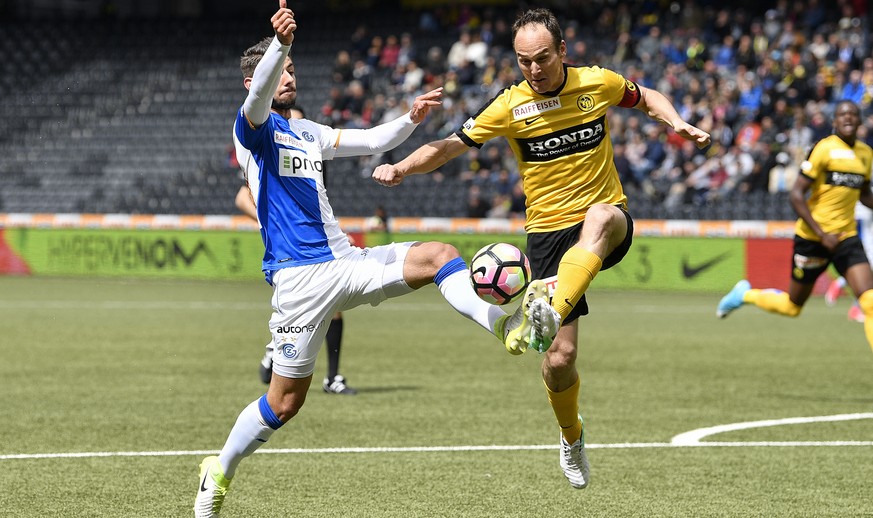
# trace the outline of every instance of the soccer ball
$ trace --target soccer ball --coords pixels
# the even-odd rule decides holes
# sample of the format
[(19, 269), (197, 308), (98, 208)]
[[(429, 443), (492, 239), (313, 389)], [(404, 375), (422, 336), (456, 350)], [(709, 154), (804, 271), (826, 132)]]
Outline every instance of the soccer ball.
[(528, 258), (519, 248), (507, 243), (492, 243), (480, 249), (473, 257), (470, 267), (470, 277), (472, 285), (478, 296), (490, 304), (503, 305), (509, 303), (524, 291), (530, 283), (531, 277), (531, 272)]

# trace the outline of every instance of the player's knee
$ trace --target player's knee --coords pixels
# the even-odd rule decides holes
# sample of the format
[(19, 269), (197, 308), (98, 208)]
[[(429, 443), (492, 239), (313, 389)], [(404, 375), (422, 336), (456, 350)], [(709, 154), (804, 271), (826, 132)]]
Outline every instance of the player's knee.
[(616, 215), (616, 212), (621, 212), (616, 208), (607, 204), (600, 203), (592, 206), (588, 209), (585, 219), (586, 223), (593, 223), (601, 225), (608, 225)]
[(444, 265), (460, 256), (458, 250), (452, 245), (446, 243), (436, 242), (426, 243), (427, 247), (427, 256), (435, 271), (443, 267)]
[[(627, 220), (623, 212), (616, 207), (608, 204), (595, 204), (587, 211), (583, 228), (583, 235), (589, 231), (589, 240), (597, 238), (606, 238), (620, 230), (626, 231)], [(624, 238), (624, 231), (620, 235)]]
[(873, 317), (873, 289), (864, 292), (859, 296), (858, 301), (860, 307), (865, 317)]
[(577, 347), (572, 341), (559, 339), (561, 338), (557, 336), (547, 353), (547, 360), (548, 365), (551, 369), (560, 371), (571, 368), (575, 368), (577, 353)]

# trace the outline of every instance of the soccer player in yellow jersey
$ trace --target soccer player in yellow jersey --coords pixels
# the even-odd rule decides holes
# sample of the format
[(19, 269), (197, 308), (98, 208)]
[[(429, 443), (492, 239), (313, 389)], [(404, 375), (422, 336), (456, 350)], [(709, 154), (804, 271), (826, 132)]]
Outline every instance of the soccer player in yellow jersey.
[[(536, 298), (528, 303), (523, 323), (505, 331), (505, 346), (513, 355), (523, 353), (529, 346), (545, 352), (542, 371), (548, 397), (561, 429), (560, 464), (572, 487), (582, 489), (589, 484), (589, 468), (584, 449), (583, 426), (578, 407), (580, 379), (576, 368), (578, 317), (589, 313), (584, 294), (597, 272), (617, 264), (630, 248), (634, 228), (614, 161), (606, 115), (610, 107), (638, 108), (649, 116), (668, 125), (681, 136), (705, 148), (711, 141), (708, 133), (684, 121), (667, 98), (656, 91), (638, 85), (615, 72), (598, 67), (571, 67), (562, 63), (567, 50), (557, 18), (548, 9), (533, 9), (520, 14), (513, 26), (514, 49), (524, 80), (503, 90), (450, 137), (424, 145), (397, 164), (378, 166), (372, 177), (382, 185), (397, 185), (408, 175), (432, 171), (474, 146), (496, 137), (506, 138), (518, 161), (527, 200), (527, 250), (536, 280), (531, 285)], [(557, 278), (549, 306), (545, 278)]]
[(854, 215), (856, 202), (860, 201), (864, 206), (873, 207), (873, 194), (871, 190), (871, 168), (873, 164), (873, 149), (856, 138), (861, 122), (859, 107), (850, 101), (841, 101), (836, 105), (833, 123), (834, 133), (815, 144), (807, 160), (801, 165), (801, 171), (790, 193), (790, 201), (799, 218), (796, 223), (791, 278), (788, 292), (772, 289), (752, 289), (748, 281), (740, 280), (730, 292), (721, 299), (717, 309), (717, 316), (723, 318), (744, 304), (752, 304), (764, 310), (791, 317), (797, 317), (812, 292), (817, 279), (831, 263), (846, 280), (858, 299), (858, 303), (865, 317), (864, 325), (867, 341), (873, 348), (873, 276), (868, 259), (858, 234)]

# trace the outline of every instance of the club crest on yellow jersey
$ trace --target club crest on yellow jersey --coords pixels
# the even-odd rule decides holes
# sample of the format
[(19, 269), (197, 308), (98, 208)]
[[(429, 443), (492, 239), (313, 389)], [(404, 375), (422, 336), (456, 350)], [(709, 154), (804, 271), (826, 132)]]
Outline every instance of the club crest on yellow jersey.
[(587, 94), (583, 94), (578, 97), (576, 103), (580, 111), (585, 112), (591, 111), (595, 106), (595, 101), (592, 95)]

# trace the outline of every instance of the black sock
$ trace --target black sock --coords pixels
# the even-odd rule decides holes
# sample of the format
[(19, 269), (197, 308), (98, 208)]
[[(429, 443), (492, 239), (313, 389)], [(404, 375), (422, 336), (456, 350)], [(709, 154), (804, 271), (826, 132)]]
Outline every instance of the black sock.
[(343, 330), (343, 320), (341, 316), (340, 318), (332, 319), (326, 334), (326, 339), (328, 354), (328, 369), (327, 378), (331, 383), (338, 374), (340, 353)]

